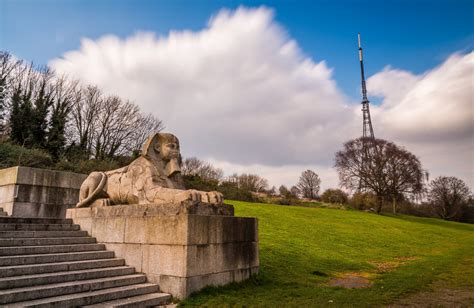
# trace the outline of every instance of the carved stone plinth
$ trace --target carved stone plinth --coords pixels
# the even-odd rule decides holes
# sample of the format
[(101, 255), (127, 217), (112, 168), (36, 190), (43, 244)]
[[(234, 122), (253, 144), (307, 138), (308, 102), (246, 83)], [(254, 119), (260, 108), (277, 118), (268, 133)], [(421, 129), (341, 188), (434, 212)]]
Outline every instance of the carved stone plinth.
[(170, 293), (177, 298), (184, 298), (208, 285), (223, 285), (231, 282), (244, 280), (258, 272), (259, 265), (258, 244), (258, 224), (256, 218), (234, 217), (232, 205), (194, 204), (190, 201), (179, 204), (161, 205), (123, 205), (68, 209), (67, 216), (96, 238), (98, 242), (106, 244), (107, 249), (115, 251), (116, 255), (125, 259), (128, 264), (134, 266), (137, 271), (145, 273), (150, 281), (159, 284), (162, 291)]

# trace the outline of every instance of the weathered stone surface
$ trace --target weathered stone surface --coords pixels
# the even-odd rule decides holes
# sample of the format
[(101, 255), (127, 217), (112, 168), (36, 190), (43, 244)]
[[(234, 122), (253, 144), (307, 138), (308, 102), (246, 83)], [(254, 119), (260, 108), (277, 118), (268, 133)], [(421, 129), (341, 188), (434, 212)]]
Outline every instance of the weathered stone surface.
[(239, 282), (248, 279), (253, 275), (258, 273), (258, 267), (253, 268), (239, 269), (225, 272), (213, 273), (189, 277), (182, 277), (166, 275), (160, 275), (146, 274), (149, 281), (160, 285), (160, 289), (166, 289), (168, 293), (175, 294), (185, 294), (189, 295), (200, 290), (205, 286), (220, 286), (228, 284), (230, 282)]
[(171, 293), (178, 298), (183, 298), (208, 285), (221, 285), (246, 279), (258, 271), (259, 264), (258, 245), (258, 226), (256, 218), (251, 218), (215, 215), (194, 215), (185, 210), (178, 210), (179, 215), (170, 214), (168, 206), (160, 204), (150, 204), (146, 205), (123, 205), (89, 208), (68, 209), (67, 216), (97, 238), (98, 243), (106, 243), (107, 249), (114, 250), (117, 256), (125, 258), (128, 264), (145, 273), (150, 281), (159, 283), (162, 291)]
[(143, 146), (140, 157), (135, 160), (129, 165), (119, 169), (105, 172), (92, 172), (82, 184), (77, 207), (88, 207), (98, 200), (105, 200), (105, 205), (124, 204), (160, 204), (165, 205), (189, 203), (221, 206), (224, 198), (220, 192), (205, 192), (193, 190), (185, 190), (184, 184), (181, 174), (181, 157), (178, 138), (172, 134), (164, 133), (158, 133), (149, 137)]
[(28, 217), (64, 217), (67, 208), (75, 205), (78, 199), (80, 186), (86, 175), (79, 174), (68, 172), (57, 171), (25, 167), (13, 167), (0, 170), (0, 207), (3, 207), (9, 215)]

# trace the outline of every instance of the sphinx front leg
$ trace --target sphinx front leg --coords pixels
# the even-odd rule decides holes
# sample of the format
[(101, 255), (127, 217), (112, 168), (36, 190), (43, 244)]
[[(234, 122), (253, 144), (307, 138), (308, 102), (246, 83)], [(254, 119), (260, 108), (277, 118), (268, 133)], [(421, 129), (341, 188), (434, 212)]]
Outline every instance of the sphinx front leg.
[(159, 187), (153, 187), (145, 191), (144, 198), (140, 198), (140, 203), (150, 204), (153, 203), (180, 203), (186, 201), (190, 201), (198, 203), (201, 202), (201, 192), (194, 190), (184, 190), (174, 189)]
[(208, 192), (200, 191), (201, 197), (202, 202), (216, 205), (221, 205), (223, 202), (223, 197), (222, 193), (215, 191)]

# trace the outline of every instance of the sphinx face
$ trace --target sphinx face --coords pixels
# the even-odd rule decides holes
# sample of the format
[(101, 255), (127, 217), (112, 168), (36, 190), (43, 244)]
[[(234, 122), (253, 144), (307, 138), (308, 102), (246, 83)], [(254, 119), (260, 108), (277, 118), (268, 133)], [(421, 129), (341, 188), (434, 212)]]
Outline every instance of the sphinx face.
[(160, 149), (159, 151), (161, 155), (162, 160), (167, 161), (169, 161), (173, 159), (177, 159), (180, 157), (180, 153), (179, 144), (175, 142), (168, 142), (160, 145)]
[(181, 172), (180, 155), (179, 143), (175, 142), (167, 142), (160, 145), (160, 152), (162, 160), (166, 163), (165, 168), (168, 177)]

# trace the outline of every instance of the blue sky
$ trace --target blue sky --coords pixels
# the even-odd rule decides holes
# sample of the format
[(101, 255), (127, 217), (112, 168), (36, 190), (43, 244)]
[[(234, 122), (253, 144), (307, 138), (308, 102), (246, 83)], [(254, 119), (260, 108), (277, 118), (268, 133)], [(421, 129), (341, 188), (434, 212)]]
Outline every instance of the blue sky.
[(472, 50), (474, 39), (474, 1), (446, 1), (315, 1), (175, 1), (71, 0), (0, 0), (0, 49), (8, 51), (21, 58), (43, 65), (69, 50), (79, 49), (81, 37), (96, 39), (106, 34), (113, 34), (123, 38), (131, 35), (138, 31), (151, 31), (164, 36), (171, 30), (199, 30), (206, 26), (208, 19), (222, 8), (233, 9), (241, 5), (252, 7), (264, 5), (274, 10), (276, 20), (300, 46), (305, 54), (317, 61), (326, 60), (328, 66), (334, 69), (334, 78), (344, 93), (352, 99), (357, 100), (359, 95), (359, 77), (356, 48), (356, 32), (362, 33), (367, 75), (374, 74), (387, 65), (419, 74), (442, 63), (449, 55), (456, 51), (466, 52)]
[[(392, 1), (234, 1), (56, 0), (0, 0), (0, 50), (6, 50), (18, 57), (42, 65), (48, 64), (57, 71), (87, 84), (97, 85), (107, 94), (114, 94), (133, 101), (144, 111), (163, 120), (167, 130), (180, 137), (184, 157), (196, 156), (223, 169), (225, 173), (257, 173), (268, 179), (272, 185), (294, 185), (303, 170), (314, 170), (321, 176), (324, 188), (337, 187), (338, 179), (334, 166), (334, 155), (345, 141), (360, 136), (363, 127), (360, 107), (360, 76), (357, 49), (357, 32), (362, 34), (369, 94), (377, 93), (377, 97), (369, 96), (375, 136), (393, 141), (418, 155), (433, 178), (439, 175), (457, 175), (474, 188), (474, 103), (473, 99), (474, 45), (474, 1)], [(156, 35), (136, 34), (145, 31)], [(296, 41), (300, 50), (293, 48)]]

